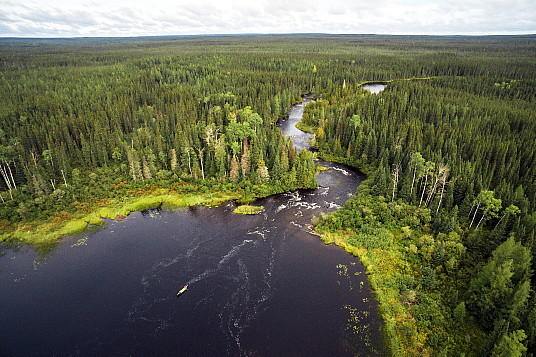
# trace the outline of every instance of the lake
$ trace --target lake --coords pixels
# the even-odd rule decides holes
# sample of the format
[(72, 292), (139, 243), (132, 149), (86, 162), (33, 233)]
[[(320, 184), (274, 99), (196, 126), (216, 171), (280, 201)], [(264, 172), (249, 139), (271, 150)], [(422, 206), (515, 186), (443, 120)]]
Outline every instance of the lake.
[(360, 87), (372, 93), (373, 94), (377, 94), (384, 90), (387, 86), (387, 84), (383, 83), (368, 83), (363, 85)]

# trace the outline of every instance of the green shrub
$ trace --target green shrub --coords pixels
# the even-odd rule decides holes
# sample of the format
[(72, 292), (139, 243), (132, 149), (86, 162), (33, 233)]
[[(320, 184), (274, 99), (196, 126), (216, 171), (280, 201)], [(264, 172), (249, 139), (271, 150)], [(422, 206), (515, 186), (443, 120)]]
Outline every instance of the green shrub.
[(348, 238), (348, 243), (354, 246), (362, 246), (368, 249), (389, 249), (392, 245), (394, 240), (394, 236), (391, 232), (384, 228), (378, 228), (372, 227), (368, 225), (363, 225), (360, 230)]

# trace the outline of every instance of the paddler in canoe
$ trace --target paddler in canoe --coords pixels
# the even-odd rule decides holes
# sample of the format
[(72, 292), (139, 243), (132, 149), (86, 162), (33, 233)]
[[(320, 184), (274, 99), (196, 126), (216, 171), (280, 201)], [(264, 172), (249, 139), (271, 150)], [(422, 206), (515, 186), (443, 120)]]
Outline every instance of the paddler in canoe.
[(187, 284), (177, 293), (177, 297), (178, 296), (185, 292), (188, 288), (188, 284)]

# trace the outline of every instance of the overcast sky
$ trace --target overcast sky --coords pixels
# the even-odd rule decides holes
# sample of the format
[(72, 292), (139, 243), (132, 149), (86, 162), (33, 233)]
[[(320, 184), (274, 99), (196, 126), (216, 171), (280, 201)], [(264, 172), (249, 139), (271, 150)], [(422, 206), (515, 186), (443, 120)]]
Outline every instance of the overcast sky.
[(536, 34), (536, 0), (302, 0), (141, 0), (0, 0), (0, 37), (77, 37), (212, 34), (271, 33), (414, 34), (454, 34), (471, 35), (494, 34)]

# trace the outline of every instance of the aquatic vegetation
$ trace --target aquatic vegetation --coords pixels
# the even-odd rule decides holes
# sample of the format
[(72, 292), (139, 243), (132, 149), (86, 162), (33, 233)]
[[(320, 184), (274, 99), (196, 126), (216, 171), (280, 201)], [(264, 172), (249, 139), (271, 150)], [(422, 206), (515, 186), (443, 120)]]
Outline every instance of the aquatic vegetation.
[(87, 245), (87, 241), (88, 239), (89, 238), (86, 237), (78, 239), (75, 243), (71, 245), (71, 247), (75, 247)]

